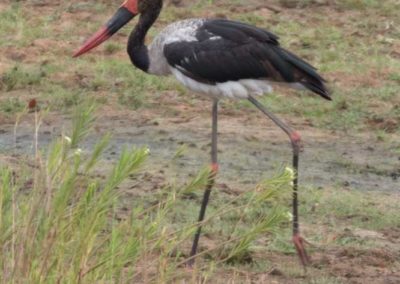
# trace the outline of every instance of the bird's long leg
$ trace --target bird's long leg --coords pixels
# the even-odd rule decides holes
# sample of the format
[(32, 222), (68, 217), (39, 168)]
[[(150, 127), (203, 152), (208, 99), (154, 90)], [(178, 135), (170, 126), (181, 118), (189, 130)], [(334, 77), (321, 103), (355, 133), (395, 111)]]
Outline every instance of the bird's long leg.
[(310, 260), (308, 256), (304, 247), (304, 241), (300, 234), (299, 226), (298, 207), (298, 172), (299, 160), (300, 144), (301, 138), (298, 132), (294, 130), (282, 121), (276, 116), (268, 110), (258, 101), (253, 97), (249, 96), (248, 100), (258, 108), (262, 112), (268, 117), (288, 135), (290, 139), (293, 150), (293, 167), (294, 171), (293, 188), (293, 239), (292, 239), (300, 259), (304, 267), (309, 264)]
[(190, 266), (194, 264), (195, 256), (197, 252), (198, 243), (199, 241), (202, 227), (201, 223), (204, 219), (206, 208), (208, 203), (212, 188), (214, 184), (216, 175), (218, 170), (217, 155), (217, 133), (218, 111), (218, 101), (216, 98), (213, 102), (212, 113), (212, 132), (211, 155), (211, 161), (212, 159), (210, 175), (208, 181), (204, 194), (199, 215), (199, 226), (195, 235), (190, 255), (190, 259), (188, 263)]

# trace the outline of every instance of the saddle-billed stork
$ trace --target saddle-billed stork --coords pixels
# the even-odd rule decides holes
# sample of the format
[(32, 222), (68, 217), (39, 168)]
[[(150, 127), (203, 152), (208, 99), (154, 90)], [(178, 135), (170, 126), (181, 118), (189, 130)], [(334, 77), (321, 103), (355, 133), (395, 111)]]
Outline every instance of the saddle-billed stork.
[[(129, 37), (127, 51), (133, 64), (145, 72), (157, 75), (174, 75), (178, 81), (192, 91), (207, 95), (213, 99), (212, 116), (212, 144), (211, 155), (212, 161), (210, 178), (204, 194), (199, 216), (199, 225), (203, 220), (211, 191), (218, 170), (217, 157), (217, 122), (218, 100), (225, 97), (248, 100), (285, 132), (289, 136), (293, 150), (293, 166), (294, 170), (293, 191), (293, 241), (301, 262), (305, 267), (309, 262), (309, 258), (304, 248), (304, 241), (299, 232), (298, 207), (298, 170), (300, 146), (300, 134), (294, 130), (264, 107), (254, 96), (272, 91), (271, 82), (299, 89), (307, 89), (330, 101), (330, 95), (324, 84), (325, 80), (317, 73), (315, 68), (297, 56), (281, 47), (278, 42), (278, 37), (270, 32), (260, 28), (239, 22), (222, 19), (187, 19), (170, 24), (157, 36), (148, 48), (144, 43), (147, 32), (159, 16), (163, 0), (126, 0), (111, 19), (85, 43), (73, 56), (76, 57), (85, 53), (104, 42), (137, 15), (140, 14), (139, 21)], [(193, 264), (201, 231), (201, 224), (195, 235), (189, 264)]]

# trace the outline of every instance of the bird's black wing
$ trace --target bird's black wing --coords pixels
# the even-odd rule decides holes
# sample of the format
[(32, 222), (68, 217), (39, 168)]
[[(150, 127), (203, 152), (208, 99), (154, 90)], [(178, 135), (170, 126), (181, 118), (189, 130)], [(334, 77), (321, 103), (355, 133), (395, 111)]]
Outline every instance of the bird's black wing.
[(267, 79), (272, 81), (293, 83), (297, 82), (303, 84), (306, 88), (330, 100), (329, 94), (324, 85), (324, 79), (316, 72), (315, 68), (298, 57), (280, 47), (278, 41), (278, 37), (267, 31), (253, 26), (238, 22), (218, 19), (219, 20), (207, 20), (198, 30), (196, 34), (197, 41), (188, 41), (174, 42), (164, 46), (164, 54), (169, 64), (179, 70), (187, 76), (195, 80), (205, 83), (212, 84), (243, 79)]

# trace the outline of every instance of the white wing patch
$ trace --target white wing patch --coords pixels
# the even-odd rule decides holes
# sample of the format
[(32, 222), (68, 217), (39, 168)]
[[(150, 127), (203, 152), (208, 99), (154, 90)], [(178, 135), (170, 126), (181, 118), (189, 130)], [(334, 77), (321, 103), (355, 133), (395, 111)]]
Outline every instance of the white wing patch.
[(209, 40), (219, 40), (223, 38), (220, 36), (215, 35), (215, 36), (210, 37)]
[(150, 64), (148, 72), (151, 74), (160, 75), (166, 75), (170, 74), (170, 69), (166, 59), (163, 53), (164, 45), (179, 41), (197, 41), (196, 34), (198, 29), (204, 23), (205, 19), (188, 19), (186, 20), (180, 21), (173, 23), (169, 25), (165, 28), (155, 37), (153, 41), (149, 47), (149, 52)]

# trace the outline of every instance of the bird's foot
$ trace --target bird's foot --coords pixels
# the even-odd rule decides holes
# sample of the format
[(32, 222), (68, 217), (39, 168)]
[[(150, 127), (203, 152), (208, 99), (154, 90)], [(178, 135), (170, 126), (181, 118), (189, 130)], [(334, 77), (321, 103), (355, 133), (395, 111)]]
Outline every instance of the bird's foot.
[(306, 266), (310, 264), (311, 261), (304, 247), (304, 245), (306, 242), (300, 235), (300, 234), (296, 233), (298, 234), (294, 234), (292, 239), (299, 257), (302, 264), (305, 269), (306, 267)]

